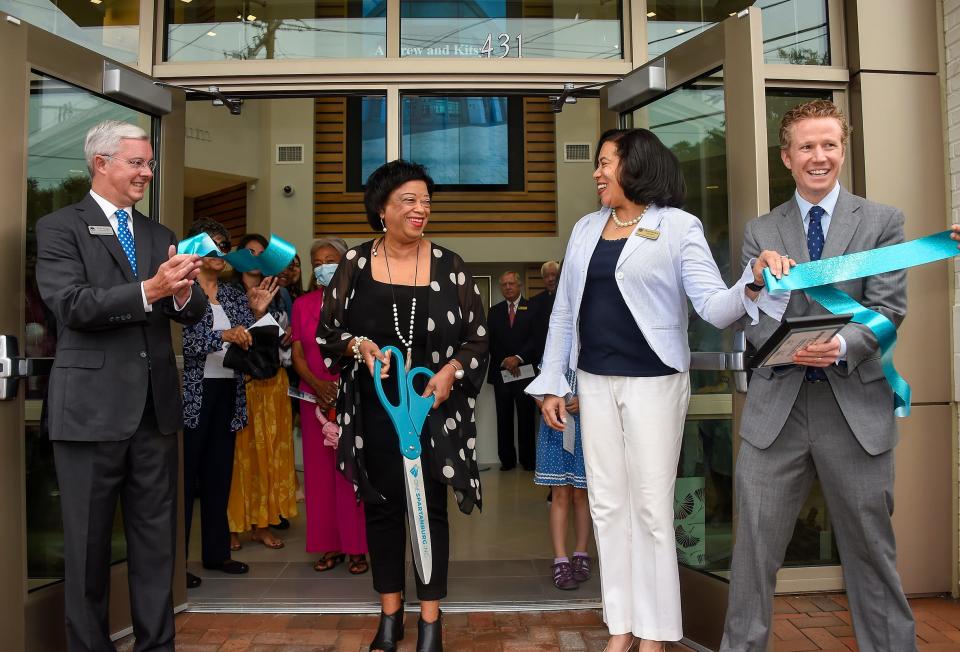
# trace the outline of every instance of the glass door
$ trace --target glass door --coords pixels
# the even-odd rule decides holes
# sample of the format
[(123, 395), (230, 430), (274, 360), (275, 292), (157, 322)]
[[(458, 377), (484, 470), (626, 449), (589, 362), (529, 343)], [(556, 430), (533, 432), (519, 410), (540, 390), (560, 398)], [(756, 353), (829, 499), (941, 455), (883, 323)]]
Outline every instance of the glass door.
[[(20, 587), (2, 617), (10, 649), (40, 650), (63, 649), (63, 543), (60, 498), (50, 442), (45, 431), (44, 408), (48, 375), (56, 347), (57, 323), (40, 298), (35, 279), (36, 251), (35, 224), (40, 217), (80, 200), (90, 189), (83, 149), (84, 136), (91, 126), (108, 119), (132, 122), (150, 133), (160, 167), (150, 192), (137, 208), (146, 215), (179, 225), (182, 208), (182, 101), (174, 102), (174, 112), (144, 105), (135, 108), (117, 98), (134, 98), (137, 89), (152, 88), (152, 80), (126, 68), (111, 88), (106, 70), (119, 66), (99, 55), (28, 24), (0, 19), (0, 79), (4, 89), (1, 134), (7, 146), (0, 151), (2, 197), (0, 250), (4, 287), (0, 323), (0, 334), (6, 338), (2, 375), (11, 391), (0, 404), (0, 423), (6, 432), (2, 438), (3, 477), (16, 481), (0, 493), (0, 510), (16, 528), (0, 564), (8, 588)], [(111, 554), (111, 630), (119, 635), (130, 626), (122, 514), (117, 510)], [(178, 604), (185, 601), (182, 586), (175, 594)], [(165, 145), (167, 138), (180, 145), (174, 149)]]
[[(762, 44), (759, 10), (747, 10), (673, 48), (604, 92), (609, 108), (619, 112), (622, 126), (649, 128), (679, 157), (687, 186), (686, 210), (701, 219), (714, 258), (727, 283), (740, 277), (740, 244), (745, 221), (768, 210), (767, 183), (766, 119), (763, 107)], [(720, 331), (698, 317), (691, 307), (688, 335), (693, 354), (691, 368), (692, 397), (685, 428), (675, 495), (675, 535), (681, 575), (684, 633), (688, 640), (712, 650), (719, 647), (727, 601), (727, 576), (733, 549), (734, 517), (733, 477), (739, 400), (736, 389), (745, 390), (742, 338), (731, 329)]]

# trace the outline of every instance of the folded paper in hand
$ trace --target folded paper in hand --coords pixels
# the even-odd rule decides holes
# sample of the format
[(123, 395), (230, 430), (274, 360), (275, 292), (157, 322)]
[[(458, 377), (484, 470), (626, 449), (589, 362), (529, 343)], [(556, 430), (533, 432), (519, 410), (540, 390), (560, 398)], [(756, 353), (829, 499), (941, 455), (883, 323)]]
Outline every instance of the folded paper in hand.
[(501, 369), (501, 375), (504, 383), (508, 383), (528, 378), (533, 378), (535, 374), (533, 364), (520, 365), (518, 369), (520, 373), (518, 376), (514, 376), (509, 370)]

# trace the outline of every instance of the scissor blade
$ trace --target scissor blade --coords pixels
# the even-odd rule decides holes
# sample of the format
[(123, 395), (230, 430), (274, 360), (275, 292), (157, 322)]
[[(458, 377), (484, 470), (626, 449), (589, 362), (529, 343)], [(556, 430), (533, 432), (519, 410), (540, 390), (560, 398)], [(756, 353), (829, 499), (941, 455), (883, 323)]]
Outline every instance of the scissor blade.
[(408, 525), (411, 539), (411, 547), (417, 572), (423, 583), (429, 584), (432, 573), (432, 548), (422, 464), (419, 457), (413, 460), (403, 457), (406, 485)]

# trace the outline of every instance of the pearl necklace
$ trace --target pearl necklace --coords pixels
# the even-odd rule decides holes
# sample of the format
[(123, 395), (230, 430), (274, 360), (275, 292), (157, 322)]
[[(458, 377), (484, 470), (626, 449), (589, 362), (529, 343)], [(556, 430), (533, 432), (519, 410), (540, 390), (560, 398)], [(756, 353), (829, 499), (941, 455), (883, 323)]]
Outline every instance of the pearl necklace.
[(400, 329), (397, 303), (394, 291), (387, 252), (387, 248), (384, 241), (384, 257), (387, 269), (393, 301), (392, 305), (394, 326), (395, 332), (399, 339), (406, 349), (406, 354), (405, 367), (408, 372), (411, 368), (412, 364), (412, 349), (416, 306), (417, 302), (416, 293), (419, 259), (420, 242), (417, 246), (413, 292), (410, 315), (408, 337), (405, 339)]
[(621, 228), (629, 227), (637, 224), (644, 216), (649, 208), (648, 204), (641, 213), (635, 218), (622, 223), (617, 217), (617, 212), (615, 208), (611, 208), (611, 216), (615, 225)]

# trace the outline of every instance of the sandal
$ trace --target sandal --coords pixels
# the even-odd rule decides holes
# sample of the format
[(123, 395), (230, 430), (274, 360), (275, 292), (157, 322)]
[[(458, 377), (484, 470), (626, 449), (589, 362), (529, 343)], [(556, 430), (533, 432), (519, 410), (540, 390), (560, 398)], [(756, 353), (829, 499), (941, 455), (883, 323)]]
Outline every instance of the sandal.
[(344, 561), (345, 557), (344, 553), (332, 552), (332, 551), (323, 554), (313, 565), (313, 569), (317, 572), (325, 572), (331, 570)]
[(275, 537), (265, 528), (259, 528), (251, 531), (251, 540), (259, 542), (269, 549), (280, 549), (285, 546), (285, 542), (281, 539)]
[(231, 551), (239, 551), (242, 547), (237, 533), (231, 533), (230, 538), (230, 545), (229, 547)]
[(370, 567), (365, 555), (361, 554), (359, 555), (351, 555), (348, 564), (348, 570), (350, 574), (357, 575), (366, 573)]

